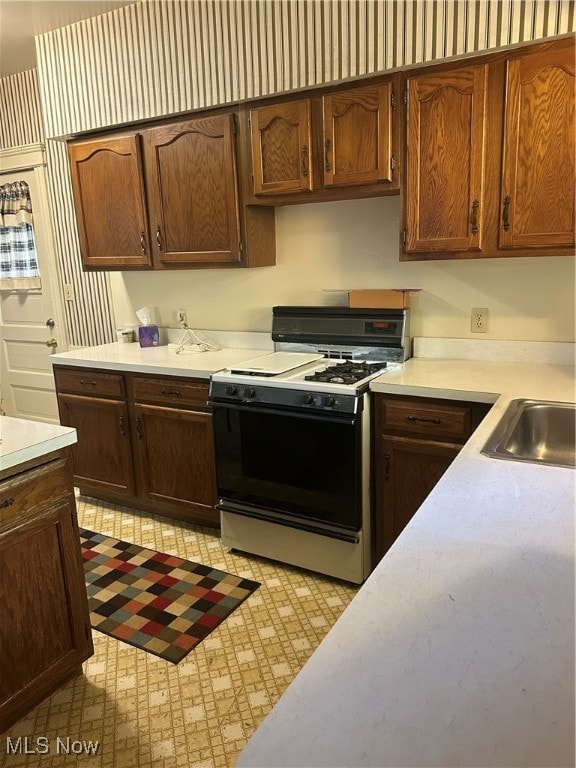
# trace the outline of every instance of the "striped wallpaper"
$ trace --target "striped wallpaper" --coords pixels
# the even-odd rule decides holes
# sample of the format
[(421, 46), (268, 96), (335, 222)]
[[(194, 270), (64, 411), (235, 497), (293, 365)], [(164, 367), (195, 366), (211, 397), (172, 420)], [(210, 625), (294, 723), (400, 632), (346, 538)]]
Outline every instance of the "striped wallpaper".
[(40, 143), (44, 142), (44, 135), (37, 70), (34, 69), (0, 79), (0, 149), (4, 149)]
[[(46, 137), (54, 138), (324, 83), (421, 62), (562, 34), (576, 30), (573, 0), (169, 0), (148, 0), (36, 37), (38, 68)], [(49, 173), (58, 221), (57, 234), (62, 275), (75, 286), (77, 297), (68, 317), (71, 343), (90, 344), (113, 340), (111, 311), (104, 275), (85, 275), (81, 270), (65, 146), (59, 141), (48, 141)]]
[(37, 37), (37, 52), (47, 137), (61, 136), (324, 83), (411, 64), (574, 31), (574, 2), (564, 0), (173, 0), (147, 0)]
[(55, 244), (59, 262), (58, 268), (61, 284), (73, 284), (75, 301), (64, 301), (64, 307), (70, 346), (90, 346), (116, 341), (107, 273), (84, 272), (81, 267), (81, 261), (70, 180), (66, 145), (59, 141), (47, 141), (46, 145), (48, 178), (53, 216)]
[[(70, 343), (75, 346), (93, 345), (114, 340), (112, 316), (107, 275), (84, 273), (80, 267), (78, 242), (75, 226), (70, 224), (70, 217), (73, 213), (71, 189), (68, 179), (66, 146), (61, 142), (47, 141), (46, 146), (49, 190), (53, 215), (52, 223), (58, 262), (58, 272), (61, 284), (70, 283), (74, 286), (75, 302), (64, 302), (65, 319)], [(35, 69), (0, 79), (0, 149), (4, 149), (45, 142), (38, 81), (38, 73)], [(97, 307), (96, 311), (84, 312), (86, 307)], [(67, 212), (62, 220), (59, 211)]]

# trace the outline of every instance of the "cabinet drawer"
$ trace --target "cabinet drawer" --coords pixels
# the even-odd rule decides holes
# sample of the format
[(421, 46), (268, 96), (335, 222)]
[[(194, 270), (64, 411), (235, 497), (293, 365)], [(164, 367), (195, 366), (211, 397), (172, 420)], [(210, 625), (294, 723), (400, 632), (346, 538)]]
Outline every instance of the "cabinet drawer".
[(133, 399), (138, 402), (146, 402), (177, 406), (187, 406), (207, 408), (208, 392), (208, 384), (178, 379), (159, 379), (147, 377), (133, 377)]
[(67, 498), (72, 492), (65, 459), (58, 459), (10, 478), (0, 483), (0, 535), (9, 527), (13, 528), (18, 522), (18, 518), (25, 519), (47, 508), (56, 502)]
[(90, 369), (83, 369), (73, 370), (54, 367), (54, 374), (58, 391), (99, 396), (125, 396), (125, 390), (124, 377), (119, 374), (97, 372)]
[(463, 406), (444, 406), (440, 404), (397, 400), (384, 400), (382, 404), (382, 427), (385, 432), (394, 432), (424, 435), (434, 439), (465, 440), (471, 433), (471, 408)]

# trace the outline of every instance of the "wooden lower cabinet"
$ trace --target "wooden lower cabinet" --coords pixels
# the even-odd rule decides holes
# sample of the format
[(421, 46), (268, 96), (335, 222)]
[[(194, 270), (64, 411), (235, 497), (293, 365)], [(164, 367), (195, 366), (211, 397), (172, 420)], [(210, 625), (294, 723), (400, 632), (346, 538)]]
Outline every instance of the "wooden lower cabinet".
[(81, 665), (93, 652), (86, 591), (80, 550), (76, 513), (68, 451), (64, 450), (20, 467), (0, 473), (0, 598), (2, 606), (2, 619), (0, 623), (0, 733), (4, 733), (49, 695), (81, 673)]
[(142, 493), (148, 502), (166, 504), (175, 504), (184, 510), (212, 517), (216, 500), (216, 491), (214, 467), (214, 451), (212, 431), (212, 418), (211, 414), (153, 405), (135, 405), (137, 439), (136, 450), (139, 461)]
[(400, 534), (458, 454), (462, 446), (491, 407), (481, 403), (470, 403), (413, 397), (385, 396), (375, 394), (374, 452), (375, 562), (379, 561)]
[(75, 481), (77, 485), (111, 492), (120, 496), (130, 498), (135, 494), (134, 474), (132, 460), (128, 410), (126, 402), (113, 399), (107, 399), (82, 395), (60, 394), (58, 398), (61, 424), (77, 429), (78, 441), (72, 450), (73, 456)]
[(146, 376), (132, 373), (114, 374), (99, 370), (54, 367), (61, 423), (77, 429), (78, 443), (74, 450), (74, 480), (83, 494), (117, 503), (128, 504), (138, 509), (212, 527), (219, 527), (219, 516), (216, 510), (216, 481), (211, 411), (208, 406), (208, 382), (167, 376)]

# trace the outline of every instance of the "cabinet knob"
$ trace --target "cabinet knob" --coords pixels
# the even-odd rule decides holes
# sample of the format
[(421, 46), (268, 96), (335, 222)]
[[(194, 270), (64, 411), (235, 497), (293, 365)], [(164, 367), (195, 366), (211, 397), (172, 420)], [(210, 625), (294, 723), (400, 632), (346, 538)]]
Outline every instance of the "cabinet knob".
[(6, 508), (14, 504), (15, 499), (13, 497), (9, 497), (0, 502), (0, 507), (1, 509)]
[(506, 196), (503, 201), (502, 223), (502, 227), (504, 231), (509, 231), (510, 227), (510, 210), (511, 198), (510, 196)]
[(384, 461), (384, 478), (385, 480), (389, 480), (390, 474), (390, 453), (386, 451), (383, 455)]
[(426, 423), (441, 424), (441, 419), (437, 418), (418, 417), (413, 415), (407, 415), (407, 420), (414, 422), (422, 422)]
[(471, 228), (471, 233), (474, 235), (478, 234), (478, 221), (479, 201), (475, 199), (472, 204), (471, 216), (470, 220)]
[(163, 251), (163, 245), (161, 235), (161, 230), (159, 226), (158, 226), (156, 230), (156, 238), (158, 247), (160, 251)]
[(141, 250), (143, 255), (146, 255), (146, 249), (145, 236), (143, 232), (140, 235), (140, 242)]
[(301, 154), (302, 174), (305, 178), (308, 176), (308, 145), (303, 145), (301, 150)]
[(325, 139), (324, 145), (325, 151), (325, 171), (329, 172), (330, 170), (331, 172), (331, 166), (329, 160), (329, 156), (328, 154), (331, 147), (331, 143), (330, 139)]

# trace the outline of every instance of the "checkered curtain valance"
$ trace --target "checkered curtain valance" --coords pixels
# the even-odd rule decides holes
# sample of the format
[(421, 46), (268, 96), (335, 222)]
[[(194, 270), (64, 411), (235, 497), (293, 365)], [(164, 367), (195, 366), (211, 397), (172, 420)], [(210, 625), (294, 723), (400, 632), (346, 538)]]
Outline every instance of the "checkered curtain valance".
[(32, 206), (29, 188), (27, 182), (22, 181), (0, 185), (0, 290), (27, 290), (41, 288), (41, 283), (34, 238)]

